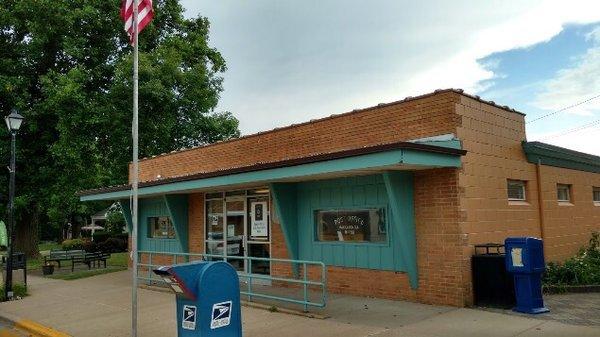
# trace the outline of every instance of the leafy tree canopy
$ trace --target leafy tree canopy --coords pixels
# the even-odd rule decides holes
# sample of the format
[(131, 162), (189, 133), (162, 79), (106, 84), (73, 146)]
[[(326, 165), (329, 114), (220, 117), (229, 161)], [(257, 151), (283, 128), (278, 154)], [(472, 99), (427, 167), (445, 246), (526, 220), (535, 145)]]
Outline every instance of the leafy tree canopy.
[[(37, 226), (51, 224), (61, 226), (93, 211), (99, 205), (80, 203), (75, 195), (78, 190), (121, 183), (127, 181), (127, 163), (131, 160), (132, 51), (119, 16), (120, 0), (3, 0), (0, 9), (0, 111), (5, 115), (13, 108), (17, 108), (26, 119), (17, 139), (17, 223), (20, 248), (27, 251), (37, 239)], [(209, 21), (202, 17), (186, 19), (178, 0), (154, 0), (155, 18), (140, 35), (140, 85), (139, 90), (140, 156), (144, 157), (239, 136), (238, 121), (228, 112), (215, 112), (222, 88), (222, 73), (227, 69), (221, 53), (209, 46)], [(0, 157), (9, 162), (8, 132), (1, 127), (4, 136), (0, 141)], [(7, 171), (0, 179), (0, 192), (7, 196)]]

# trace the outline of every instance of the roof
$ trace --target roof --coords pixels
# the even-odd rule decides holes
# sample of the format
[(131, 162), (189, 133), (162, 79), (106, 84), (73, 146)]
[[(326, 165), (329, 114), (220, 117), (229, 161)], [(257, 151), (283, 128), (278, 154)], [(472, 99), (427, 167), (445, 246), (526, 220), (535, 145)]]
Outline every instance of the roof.
[[(298, 165), (321, 162), (330, 160), (346, 158), (363, 155), (402, 149), (456, 156), (461, 156), (466, 154), (465, 150), (448, 147), (430, 145), (412, 142), (395, 142), (348, 150), (326, 153), (300, 158), (288, 159), (279, 161), (259, 163), (252, 165), (243, 166), (207, 172), (198, 173), (143, 182), (138, 183), (140, 188), (201, 179), (210, 178), (229, 175)], [(129, 190), (131, 187), (130, 183), (102, 188), (86, 190), (79, 192), (77, 196), (83, 196), (121, 191)]]
[(523, 142), (522, 146), (528, 161), (535, 164), (539, 163), (543, 165), (552, 166), (571, 169), (596, 173), (600, 173), (600, 156), (598, 156), (569, 149), (541, 142), (533, 141), (535, 142)]

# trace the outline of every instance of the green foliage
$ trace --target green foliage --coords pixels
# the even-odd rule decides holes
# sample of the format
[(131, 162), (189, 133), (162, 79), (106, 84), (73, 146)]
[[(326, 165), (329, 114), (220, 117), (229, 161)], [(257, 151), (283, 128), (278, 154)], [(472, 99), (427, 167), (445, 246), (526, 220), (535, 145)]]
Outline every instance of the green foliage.
[[(23, 297), (28, 296), (27, 290), (27, 286), (25, 284), (21, 283), (14, 283), (12, 286), (14, 296), (17, 297)], [(4, 296), (4, 284), (3, 284), (1, 285), (0, 286), (0, 301), (4, 301), (5, 297)]]
[(117, 238), (126, 242), (124, 243), (127, 243), (128, 238), (128, 234), (127, 233), (123, 233), (113, 234), (108, 232), (102, 231), (97, 231), (99, 232), (95, 232), (93, 236), (94, 242), (99, 243), (105, 242), (107, 239), (112, 238)]
[[(120, 0), (3, 0), (0, 10), (0, 113), (6, 114), (15, 106), (26, 118), (18, 137), (17, 158), (17, 241), (29, 240), (25, 245), (36, 244), (39, 225), (48, 223), (57, 228), (56, 234), (69, 223), (82, 222), (82, 218), (108, 205), (80, 202), (75, 194), (79, 190), (127, 182), (127, 165), (131, 158), (132, 57), (131, 50), (119, 16)], [(139, 88), (140, 134), (140, 157), (146, 157), (182, 148), (204, 144), (239, 136), (238, 121), (228, 112), (215, 112), (222, 86), (222, 73), (226, 70), (225, 61), (216, 49), (209, 46), (209, 21), (204, 17), (185, 19), (178, 0), (154, 0), (156, 17), (140, 35), (140, 84)], [(0, 130), (0, 158), (8, 158), (9, 145), (5, 127)], [(6, 194), (6, 174), (0, 177), (0, 193)]]
[(62, 244), (62, 249), (65, 250), (82, 250), (84, 249), (84, 245), (86, 241), (82, 239), (72, 239), (68, 240), (64, 240)]
[(125, 241), (121, 239), (113, 237), (111, 237), (100, 243), (98, 245), (99, 250), (109, 253), (123, 252), (127, 250), (127, 241)]
[(61, 244), (51, 241), (49, 242), (42, 242), (38, 245), (38, 249), (40, 252), (44, 251), (48, 251), (54, 249), (60, 249), (62, 248)]
[(594, 232), (587, 246), (581, 249), (576, 256), (567, 260), (561, 264), (552, 262), (548, 263), (546, 271), (543, 278), (544, 285), (600, 285), (600, 233)]
[(108, 211), (106, 221), (105, 228), (107, 232), (113, 234), (117, 234), (122, 233), (125, 226), (126, 225), (124, 216), (123, 216), (121, 208), (119, 204), (115, 203), (116, 206)]

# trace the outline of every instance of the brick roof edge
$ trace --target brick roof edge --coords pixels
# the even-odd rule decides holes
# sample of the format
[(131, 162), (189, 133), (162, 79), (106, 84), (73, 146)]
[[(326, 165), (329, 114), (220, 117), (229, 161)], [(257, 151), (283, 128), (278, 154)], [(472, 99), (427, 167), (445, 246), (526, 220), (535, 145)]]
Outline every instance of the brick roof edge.
[(328, 116), (303, 122), (275, 128), (269, 130), (261, 131), (236, 138), (220, 141), (213, 143), (188, 148), (184, 148), (177, 150), (148, 157), (141, 158), (140, 161), (152, 160), (153, 159), (174, 154), (212, 146), (217, 146), (223, 143), (232, 142), (240, 140), (259, 136), (270, 133), (315, 123), (322, 121), (341, 117), (353, 114), (403, 103), (422, 99), (436, 95), (451, 92), (479, 101), (479, 102), (493, 106), (509, 112), (519, 114), (525, 116), (525, 114), (507, 106), (502, 106), (497, 104), (493, 101), (488, 101), (483, 99), (479, 96), (465, 93), (463, 89), (451, 88), (446, 89), (439, 89), (432, 92), (416, 96), (409, 96), (401, 100), (385, 103), (381, 103), (377, 105), (359, 109), (355, 109), (351, 111), (343, 113), (335, 114)]

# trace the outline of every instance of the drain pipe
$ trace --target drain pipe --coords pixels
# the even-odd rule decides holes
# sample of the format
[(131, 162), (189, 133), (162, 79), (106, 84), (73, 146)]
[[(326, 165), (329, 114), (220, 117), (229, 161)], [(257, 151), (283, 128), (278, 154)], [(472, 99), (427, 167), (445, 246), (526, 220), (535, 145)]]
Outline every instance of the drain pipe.
[[(540, 223), (540, 238), (545, 242), (545, 232), (544, 209), (544, 203), (543, 199), (542, 192), (541, 159), (538, 159), (536, 166), (537, 185), (538, 201), (538, 207)], [(546, 250), (546, 244), (544, 244), (544, 250)]]

